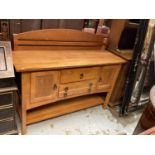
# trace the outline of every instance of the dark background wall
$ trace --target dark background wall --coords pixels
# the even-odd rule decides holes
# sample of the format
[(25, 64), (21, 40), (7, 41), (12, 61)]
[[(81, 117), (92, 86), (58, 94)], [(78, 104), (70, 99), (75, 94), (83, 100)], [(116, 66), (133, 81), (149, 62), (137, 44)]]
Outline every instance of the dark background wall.
[(73, 29), (82, 30), (84, 23), (84, 19), (10, 19), (4, 20), (6, 19), (1, 19), (0, 22), (0, 40), (12, 40), (12, 34), (15, 34), (28, 31), (43, 29), (60, 28), (64, 28)]

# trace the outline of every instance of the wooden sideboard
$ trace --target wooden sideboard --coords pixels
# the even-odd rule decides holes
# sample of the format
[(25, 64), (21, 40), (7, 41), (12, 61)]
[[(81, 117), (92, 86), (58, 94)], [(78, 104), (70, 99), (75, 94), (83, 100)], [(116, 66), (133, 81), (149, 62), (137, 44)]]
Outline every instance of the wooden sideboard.
[(22, 133), (26, 134), (26, 126), (29, 124), (65, 114), (71, 112), (101, 104), (105, 107), (107, 106), (121, 67), (125, 60), (105, 50), (105, 46), (103, 43), (103, 37), (75, 30), (59, 29), (50, 29), (46, 30), (41, 30), (22, 33), (14, 36), (14, 44), (13, 61), (17, 73), (17, 77), (21, 82), (20, 86), (22, 102), (19, 106), (19, 112), (21, 116), (22, 128)]

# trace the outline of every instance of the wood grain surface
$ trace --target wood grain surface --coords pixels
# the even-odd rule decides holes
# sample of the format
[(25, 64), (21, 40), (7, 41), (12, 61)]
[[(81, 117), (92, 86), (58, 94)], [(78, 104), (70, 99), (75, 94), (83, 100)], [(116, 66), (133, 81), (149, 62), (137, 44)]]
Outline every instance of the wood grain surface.
[(62, 50), (56, 51), (58, 50), (53, 51), (49, 50), (44, 51), (40, 50), (41, 51), (36, 50), (36, 51), (33, 50), (28, 52), (26, 51), (19, 51), (13, 52), (13, 60), (15, 68), (17, 72), (34, 71), (46, 70), (53, 69), (57, 69), (77, 67), (97, 66), (101, 65), (118, 64), (125, 63), (126, 61), (115, 55), (107, 51), (93, 50)]

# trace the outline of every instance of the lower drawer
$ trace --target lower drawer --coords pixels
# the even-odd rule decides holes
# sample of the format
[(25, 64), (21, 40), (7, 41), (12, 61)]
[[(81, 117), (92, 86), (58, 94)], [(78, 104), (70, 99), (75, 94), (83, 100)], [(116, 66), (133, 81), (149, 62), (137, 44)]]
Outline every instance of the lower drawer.
[(0, 134), (5, 134), (3, 133), (7, 132), (11, 131), (15, 129), (15, 124), (13, 119), (9, 119), (11, 120), (0, 121)]
[(0, 120), (12, 117), (14, 116), (14, 111), (13, 107), (9, 107), (1, 108), (0, 106)]
[(89, 94), (95, 91), (96, 87), (96, 80), (90, 80), (88, 81), (84, 81), (72, 83), (61, 85), (60, 84), (59, 91), (59, 98), (66, 98), (78, 96), (86, 94)]

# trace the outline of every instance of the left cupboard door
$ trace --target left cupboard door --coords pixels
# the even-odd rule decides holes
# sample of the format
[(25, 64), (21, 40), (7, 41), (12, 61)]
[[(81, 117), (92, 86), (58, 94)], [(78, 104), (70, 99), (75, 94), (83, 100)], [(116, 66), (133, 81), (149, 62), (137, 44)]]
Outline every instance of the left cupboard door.
[(44, 72), (35, 72), (31, 73), (31, 94), (30, 98), (31, 102), (31, 105), (32, 107), (38, 104), (39, 105), (43, 105), (52, 102), (56, 101), (58, 96), (58, 91), (59, 75), (59, 71), (46, 71)]

